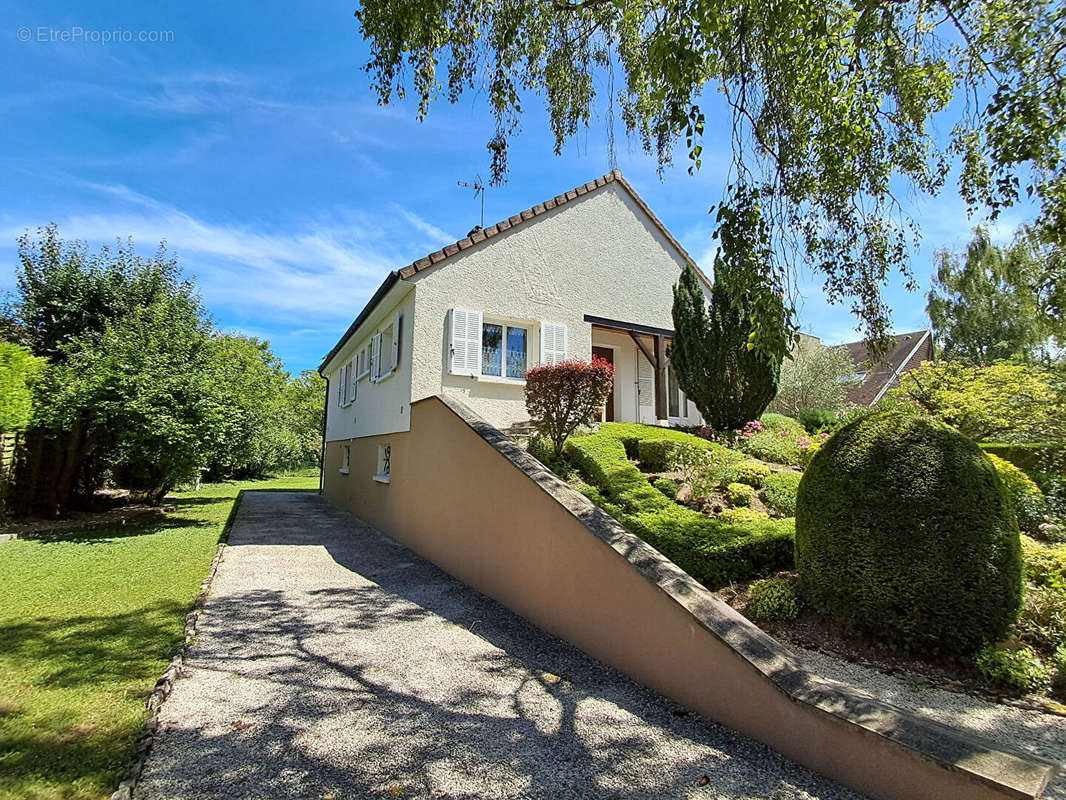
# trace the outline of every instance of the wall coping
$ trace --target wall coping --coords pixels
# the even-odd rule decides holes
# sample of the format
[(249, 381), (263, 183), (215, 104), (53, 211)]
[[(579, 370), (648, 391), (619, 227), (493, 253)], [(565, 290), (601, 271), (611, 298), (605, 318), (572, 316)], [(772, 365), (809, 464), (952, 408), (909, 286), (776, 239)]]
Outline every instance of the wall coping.
[(792, 700), (898, 744), (947, 769), (965, 773), (973, 779), (996, 788), (1006, 796), (1036, 799), (1058, 771), (1058, 765), (996, 747), (987, 740), (880, 701), (859, 689), (817, 675), (793, 650), (778, 642), (718, 598), (654, 548), (635, 535), (562, 480), (507, 436), (453, 395), (437, 395), (416, 402), (440, 401), (485, 441), (559, 503), (589, 531), (629, 562), (641, 575), (685, 609), (699, 626), (721, 641)]

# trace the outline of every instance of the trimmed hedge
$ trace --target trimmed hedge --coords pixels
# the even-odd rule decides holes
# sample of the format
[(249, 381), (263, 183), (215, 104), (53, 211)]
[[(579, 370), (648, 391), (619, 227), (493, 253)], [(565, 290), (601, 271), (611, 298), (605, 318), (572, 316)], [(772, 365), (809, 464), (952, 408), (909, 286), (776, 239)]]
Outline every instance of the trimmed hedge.
[(851, 622), (905, 646), (924, 646), (971, 653), (987, 643), (1002, 640), (1018, 617), (1022, 596), (1021, 549), (1017, 525), (1005, 490), (993, 464), (974, 443), (950, 427), (924, 417), (899, 413), (879, 413), (857, 420), (835, 433), (815, 456), (798, 486), (796, 560), (804, 596), (821, 613)]
[(764, 480), (763, 485), (762, 499), (765, 505), (777, 512), (789, 516), (794, 516), (796, 512), (796, 503), (798, 488), (803, 473), (793, 472), (778, 472), (772, 474)]
[(666, 496), (669, 500), (675, 500), (679, 486), (676, 482), (667, 478), (659, 478), (654, 481), (652, 485)]
[(741, 460), (743, 456), (721, 445), (682, 431), (637, 423), (603, 423), (597, 433), (617, 439), (623, 444), (628, 458), (639, 462), (644, 469), (651, 472), (662, 472), (675, 468), (679, 448), (683, 445), (688, 445), (712, 452), (721, 460)]
[[(606, 423), (598, 433), (569, 439), (565, 454), (593, 485), (581, 489), (587, 496), (631, 531), (657, 549), (696, 579), (713, 588), (791, 567), (794, 529), (794, 520), (772, 520), (765, 518), (736, 523), (717, 520), (673, 502), (649, 483), (643, 474), (629, 461), (619, 424), (612, 431)], [(635, 425), (623, 431), (634, 440), (629, 447), (637, 449), (645, 431), (662, 431), (651, 426)], [(701, 440), (688, 434), (666, 430), (681, 437), (680, 441)]]

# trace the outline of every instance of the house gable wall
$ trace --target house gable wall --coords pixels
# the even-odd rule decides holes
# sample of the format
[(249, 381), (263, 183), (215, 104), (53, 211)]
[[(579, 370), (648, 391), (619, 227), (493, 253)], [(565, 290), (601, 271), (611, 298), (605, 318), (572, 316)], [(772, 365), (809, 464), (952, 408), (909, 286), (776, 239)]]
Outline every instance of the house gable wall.
[(502, 427), (526, 418), (522, 384), (481, 380), (448, 374), (448, 311), (453, 308), (479, 310), (488, 318), (528, 324), (528, 365), (541, 362), (539, 322), (543, 321), (567, 325), (569, 357), (590, 358), (593, 332), (583, 318), (586, 314), (671, 329), (672, 289), (685, 262), (622, 186), (612, 183), (449, 258), (447, 262), (411, 277), (417, 288), (414, 322), (411, 402), (444, 392), (456, 393), (491, 422)]

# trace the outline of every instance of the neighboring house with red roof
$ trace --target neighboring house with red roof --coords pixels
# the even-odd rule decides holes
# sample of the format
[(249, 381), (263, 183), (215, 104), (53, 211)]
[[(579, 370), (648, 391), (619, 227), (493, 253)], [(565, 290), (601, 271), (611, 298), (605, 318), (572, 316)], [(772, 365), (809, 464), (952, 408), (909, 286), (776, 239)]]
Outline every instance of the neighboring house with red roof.
[(878, 402), (888, 390), (898, 385), (900, 376), (917, 367), (924, 361), (930, 361), (934, 359), (933, 341), (929, 329), (894, 335), (895, 344), (884, 359), (876, 363), (871, 362), (866, 345), (861, 341), (843, 344), (857, 371), (854, 376), (858, 383), (848, 391), (848, 401), (857, 405), (870, 406)]
[(672, 289), (685, 265), (695, 263), (617, 170), (459, 240), (390, 273), (318, 369), (329, 382), (325, 437), (328, 452), (356, 440), (409, 431), (410, 404), (434, 395), (453, 394), (496, 427), (505, 428), (528, 419), (524, 395), (524, 373), (529, 366), (602, 356), (614, 364), (617, 379), (604, 413), (606, 420), (697, 424), (700, 415), (680, 390), (665, 353), (672, 336)]

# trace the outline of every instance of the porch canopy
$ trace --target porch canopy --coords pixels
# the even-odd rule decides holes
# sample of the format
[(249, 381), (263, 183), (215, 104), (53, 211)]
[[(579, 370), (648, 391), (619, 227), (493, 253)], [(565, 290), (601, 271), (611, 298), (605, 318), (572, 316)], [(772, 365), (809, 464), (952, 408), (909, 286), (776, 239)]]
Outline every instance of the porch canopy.
[[(666, 340), (674, 338), (674, 331), (650, 326), (608, 319), (586, 314), (583, 320), (595, 327), (624, 332), (630, 336), (640, 351), (647, 359), (654, 369), (654, 404), (656, 419), (667, 420), (668, 413), (666, 389), (669, 360), (666, 353)], [(650, 350), (642, 337), (651, 337), (654, 345)]]

